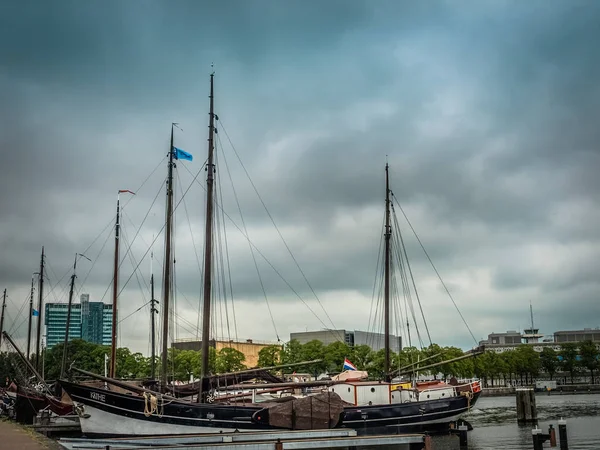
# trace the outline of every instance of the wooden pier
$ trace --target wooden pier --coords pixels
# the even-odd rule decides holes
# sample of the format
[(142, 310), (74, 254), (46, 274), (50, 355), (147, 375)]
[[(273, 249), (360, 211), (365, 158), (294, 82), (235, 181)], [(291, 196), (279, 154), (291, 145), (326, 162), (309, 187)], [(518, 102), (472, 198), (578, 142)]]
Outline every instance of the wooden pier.
[(398, 450), (422, 450), (425, 445), (425, 436), (420, 434), (365, 436), (359, 436), (355, 430), (347, 429), (333, 430), (262, 432), (221, 433), (216, 434), (158, 437), (121, 438), (111, 439), (73, 439), (67, 438), (57, 441), (64, 449), (71, 450), (82, 448), (89, 449), (108, 450), (144, 449), (143, 448), (178, 450), (222, 450), (226, 448), (236, 448), (242, 450), (294, 450), (344, 448), (359, 446), (377, 447), (382, 446), (393, 446)]

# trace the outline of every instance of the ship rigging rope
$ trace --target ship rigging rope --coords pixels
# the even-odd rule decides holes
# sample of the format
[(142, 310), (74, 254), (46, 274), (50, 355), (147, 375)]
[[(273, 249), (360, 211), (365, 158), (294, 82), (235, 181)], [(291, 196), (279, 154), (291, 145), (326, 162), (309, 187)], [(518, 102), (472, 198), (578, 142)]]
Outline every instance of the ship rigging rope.
[[(142, 227), (147, 219), (152, 208), (162, 190), (162, 184), (154, 198), (150, 207), (148, 210), (136, 232), (133, 240), (127, 248), (125, 253), (119, 262), (117, 269), (118, 271), (127, 257), (131, 249), (131, 247), (135, 241)], [(125, 283), (118, 292), (117, 297), (120, 295), (127, 285), (127, 284), (136, 272), (139, 266), (144, 258), (151, 247), (150, 246), (140, 261), (135, 267), (132, 273)], [(114, 275), (113, 275), (101, 299), (103, 301), (111, 286), (114, 281)], [(121, 215), (124, 216), (125, 206), (123, 206)], [(120, 228), (123, 228), (124, 223), (122, 223)]]
[[(48, 297), (52, 294), (56, 302), (57, 303), (61, 303), (60, 302), (55, 292), (56, 287), (62, 282), (66, 273), (55, 283), (54, 283), (44, 297), (44, 301), (46, 301)], [(55, 279), (58, 279), (47, 257), (45, 254), (45, 265), (44, 267), (48, 269), (45, 272), (47, 282), (49, 283), (52, 281), (48, 275), (48, 271), (51, 272)], [(62, 298), (66, 293), (69, 285), (66, 285), (60, 295)]]
[[(168, 155), (163, 157), (148, 176), (144, 180), (141, 184), (134, 192), (139, 193), (144, 186), (150, 178), (163, 163), (165, 159), (166, 159)], [(108, 228), (114, 223), (115, 219), (114, 216), (104, 228), (96, 237), (92, 242), (82, 253), (86, 254), (88, 250), (92, 247), (97, 240), (106, 230)], [(135, 197), (131, 196), (124, 202), (123, 207), (124, 209), (128, 205), (131, 200)]]
[[(268, 298), (260, 272), (254, 251), (249, 241), (248, 241), (251, 254), (260, 285), (267, 307), (269, 314), (278, 342), (282, 341), (281, 340), (277, 330), (276, 324), (274, 318), (269, 302)], [(230, 179), (232, 189), (244, 231), (244, 232), (249, 238), (249, 235), (237, 194), (225, 156), (223, 158), (226, 169)], [(224, 155), (223, 147), (222, 147), (219, 136), (217, 134), (217, 140), (221, 147), (223, 155)], [(252, 184), (261, 201), (260, 196), (253, 184)], [(238, 155), (239, 162), (245, 170)], [(230, 144), (234, 147), (230, 140)], [(248, 173), (245, 174), (249, 177)]]
[[(226, 324), (228, 341), (231, 341), (231, 331), (230, 327), (228, 303), (227, 302), (228, 297), (225, 270), (225, 262), (223, 248), (223, 242), (226, 238), (225, 228), (225, 220), (221, 212), (221, 215), (217, 209), (215, 216), (216, 228), (218, 231), (216, 236), (217, 246), (218, 247), (217, 270), (216, 274), (220, 273), (220, 277), (217, 277), (218, 284), (217, 293), (220, 289), (223, 298), (222, 305), (219, 303), (219, 310), (221, 317), (221, 331), (223, 328), (222, 308), (225, 312), (225, 320)], [(215, 176), (217, 184), (216, 188), (216, 198), (223, 202), (222, 192), (221, 177), (219, 176)], [(215, 150), (215, 163), (217, 168), (219, 165), (219, 152)], [(219, 136), (217, 134), (217, 141)]]
[[(8, 329), (7, 333), (12, 334), (15, 329), (19, 329), (28, 319), (28, 314), (25, 315), (24, 319), (20, 322), (18, 326), (17, 326), (16, 322), (19, 317), (23, 314), (25, 308), (28, 303), (27, 301), (31, 297), (31, 293), (29, 292), (25, 300), (22, 304), (15, 316), (14, 320), (12, 320), (12, 326)], [(7, 318), (11, 317), (10, 316), (7, 309), (5, 313)], [(8, 292), (7, 294), (7, 299), (10, 299)], [(13, 303), (16, 308), (16, 305), (13, 301)]]
[[(111, 236), (110, 232), (106, 233), (106, 238), (103, 243), (99, 251), (93, 261), (91, 266), (87, 272), (79, 288), (78, 288), (76, 296), (78, 297), (80, 292), (85, 284), (88, 278), (100, 257), (108, 241)], [(112, 225), (115, 221), (114, 219), (107, 225)], [(107, 231), (107, 226), (103, 231), (103, 233)]]
[[(322, 320), (295, 289), (291, 285), (287, 280), (274, 266), (270, 261), (258, 248), (248, 237), (243, 231), (231, 217), (222, 207), (220, 203), (216, 203), (216, 206), (222, 211), (224, 215), (234, 226), (242, 235), (252, 246), (255, 250), (271, 268), (276, 274), (288, 287), (296, 296), (307, 308), (323, 326), (324, 328), (329, 329), (327, 325)], [(207, 189), (201, 183), (197, 181), (197, 182), (201, 187), (203, 189)]]
[[(116, 220), (113, 218), (105, 225), (101, 232), (97, 234), (90, 244), (86, 248), (82, 253), (86, 255), (89, 250), (114, 222)], [(100, 251), (94, 260), (92, 266), (88, 271), (77, 292), (77, 296), (83, 287), (96, 262), (108, 240), (110, 233), (109, 233)], [(52, 293), (56, 299), (56, 296), (53, 291), (56, 286), (61, 283), (64, 278), (71, 272), (71, 264), (69, 267), (56, 283), (51, 287), (50, 291), (44, 297), (44, 301)], [(148, 176), (144, 180), (135, 192), (139, 192), (150, 178), (162, 164), (166, 156), (164, 156)], [(48, 261), (46, 264), (55, 277), (58, 279)], [(123, 209), (131, 201), (133, 197), (130, 197), (123, 205)], [(63, 297), (66, 293), (66, 289), (61, 294)], [(57, 302), (60, 303), (58, 300), (57, 298)]]
[[(160, 229), (158, 234), (156, 235), (137, 265), (133, 271), (137, 270), (142, 261), (144, 260), (148, 253), (153, 247), (154, 244), (166, 226), (166, 222)], [(191, 187), (206, 165), (207, 161), (205, 161), (186, 190), (183, 194), (181, 198), (178, 202), (173, 209), (173, 213), (174, 213)], [(119, 292), (119, 296), (127, 284), (133, 276), (133, 272), (127, 280)]]
[(391, 203), (392, 208), (396, 234), (400, 242), (400, 248), (404, 256), (405, 264), (408, 270), (413, 288), (419, 307), (430, 345), (432, 345), (432, 341), (428, 326), (426, 321), (421, 302), (416, 284), (414, 278), (412, 270), (403, 238), (402, 234), (396, 214), (393, 202)]
[[(299, 264), (275, 222), (273, 218), (250, 176), (239, 155), (221, 120), (219, 120), (220, 125), (224, 132), (239, 162), (255, 192), (277, 232), (287, 250), (304, 280), (331, 324), (335, 331), (337, 328), (328, 314), (319, 298)], [(338, 333), (339, 336), (344, 343), (344, 337)]]
[(148, 301), (134, 311), (118, 321), (118, 324), (120, 324), (128, 318), (132, 316), (146, 306), (150, 304), (151, 301)]
[(396, 202), (404, 217), (416, 238), (421, 248), (425, 254), (446, 292), (450, 298), (454, 306), (466, 327), (476, 344), (478, 344), (478, 342), (467, 323), (463, 315), (457, 305), (454, 299), (446, 285), (425, 248), (412, 225), (398, 200), (397, 200), (392, 191), (392, 196)]
[[(102, 235), (114, 224), (115, 218), (113, 217), (104, 227), (101, 232), (97, 234), (95, 238), (91, 242), (82, 253), (85, 255)], [(163, 163), (167, 156), (164, 156), (141, 184), (134, 192), (139, 193), (144, 186), (150, 178)], [(107, 242), (110, 236), (110, 232), (102, 247), (100, 251), (94, 260), (92, 266), (87, 273), (77, 293), (82, 289), (84, 284), (93, 268), (96, 262)], [(123, 204), (123, 209), (132, 201), (133, 197), (129, 197)], [(61, 278), (59, 282), (71, 271), (71, 265), (69, 268)]]
[(403, 245), (403, 241), (398, 236), (400, 227), (396, 226), (394, 231), (395, 231), (394, 239), (400, 243), (395, 248), (395, 252), (392, 256), (392, 260), (395, 257), (400, 268), (401, 282), (406, 303), (410, 306), (411, 315), (412, 317), (420, 347), (423, 348), (423, 340), (422, 340), (416, 316), (414, 309), (413, 300), (411, 293), (410, 285), (408, 281), (406, 266), (408, 262), (404, 260), (404, 257), (399, 246)]
[[(373, 316), (373, 307), (375, 303), (375, 298), (376, 288), (378, 284), (377, 281), (380, 280), (379, 274), (380, 272), (380, 263), (382, 259), (383, 239), (384, 235), (380, 233), (380, 240), (376, 262), (376, 266), (375, 275), (373, 282), (373, 287), (371, 301), (369, 316), (367, 324), (367, 331), (375, 331), (375, 319)], [(382, 224), (382, 230), (385, 223), (385, 214), (384, 212)], [(377, 306), (379, 302), (379, 295), (377, 299), (377, 304), (375, 307), (375, 313), (377, 310)], [(371, 321), (373, 318), (373, 328), (371, 328)]]
[[(227, 267), (227, 271), (229, 284), (229, 290), (230, 294), (234, 329), (236, 341), (238, 341), (237, 321), (235, 313), (235, 304), (233, 292), (233, 286), (231, 274), (231, 268), (229, 256), (227, 234), (227, 228), (225, 225), (225, 217), (221, 209), (221, 216), (223, 227), (223, 232), (225, 248), (225, 259)], [(220, 203), (223, 204), (223, 198), (222, 187), (220, 181), (220, 177), (218, 177), (219, 185)], [(225, 156), (223, 151), (226, 168), (227, 166), (227, 171), (233, 186), (233, 182), (226, 162)], [(217, 137), (219, 144), (222, 147), (218, 134)], [(229, 330), (229, 323), (228, 328)]]
[[(200, 258), (197, 250), (193, 232), (187, 206), (185, 199), (182, 199), (185, 213), (190, 233), (192, 244), (194, 251), (200, 274), (202, 272), (202, 268), (200, 262)], [(183, 191), (181, 183), (181, 177), (176, 177), (179, 185), (180, 190)]]

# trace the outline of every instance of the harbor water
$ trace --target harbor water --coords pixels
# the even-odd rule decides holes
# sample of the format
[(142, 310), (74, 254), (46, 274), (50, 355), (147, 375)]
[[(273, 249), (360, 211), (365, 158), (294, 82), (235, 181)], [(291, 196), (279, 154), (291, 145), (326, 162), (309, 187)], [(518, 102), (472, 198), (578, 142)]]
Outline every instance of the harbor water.
[[(479, 400), (471, 412), (464, 418), (473, 426), (473, 430), (468, 433), (468, 448), (472, 450), (525, 450), (533, 448), (531, 431), (535, 424), (518, 425), (516, 418), (516, 400), (514, 396), (508, 397), (484, 397)], [(538, 427), (546, 433), (550, 424), (557, 428), (559, 418), (564, 418), (567, 422), (567, 427), (570, 450), (589, 449), (600, 449), (600, 394), (557, 395), (537, 394), (536, 399), (539, 420)], [(458, 449), (458, 438), (454, 436), (435, 436), (433, 450), (449, 450)]]

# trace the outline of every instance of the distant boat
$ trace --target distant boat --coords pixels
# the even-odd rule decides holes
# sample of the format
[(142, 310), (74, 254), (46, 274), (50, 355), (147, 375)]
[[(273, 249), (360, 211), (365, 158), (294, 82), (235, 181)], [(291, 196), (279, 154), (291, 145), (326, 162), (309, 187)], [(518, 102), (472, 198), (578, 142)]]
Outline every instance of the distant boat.
[(39, 381), (36, 385), (24, 381), (14, 384), (13, 392), (7, 391), (8, 395), (14, 394), (14, 401), (15, 419), (20, 423), (30, 425), (33, 423), (33, 419), (41, 409), (47, 408), (58, 415), (65, 415), (73, 413), (73, 403), (67, 398), (57, 398), (53, 393), (52, 386), (48, 385), (22, 353), (16, 344), (8, 333), (3, 332), (3, 337), (7, 340), (26, 367)]

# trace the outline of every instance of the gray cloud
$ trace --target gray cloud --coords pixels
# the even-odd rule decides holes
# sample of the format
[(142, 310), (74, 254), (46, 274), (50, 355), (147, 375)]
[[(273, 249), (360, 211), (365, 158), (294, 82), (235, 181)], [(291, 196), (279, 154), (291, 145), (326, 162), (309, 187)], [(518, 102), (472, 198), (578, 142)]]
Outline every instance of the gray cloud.
[[(241, 226), (224, 160), (229, 165), (251, 239), (314, 310), (320, 309), (262, 207), (229, 145), (229, 135), (269, 210), (337, 327), (365, 329), (373, 283), (383, 208), (383, 166), (388, 159), (395, 192), (479, 339), (489, 332), (526, 325), (528, 300), (533, 300), (543, 331), (596, 325), (598, 288), (594, 275), (600, 240), (597, 229), (599, 137), (594, 115), (600, 102), (597, 82), (600, 66), (596, 53), (598, 6), (591, 2), (471, 2), (468, 7), (449, 0), (432, 5), (389, 2), (281, 2), (265, 1), (206, 5), (194, 2), (61, 2), (33, 7), (5, 1), (0, 16), (0, 144), (3, 170), (0, 179), (0, 281), (12, 291), (10, 313), (14, 319), (38, 263), (41, 244), (47, 247), (51, 286), (70, 268), (74, 252), (84, 250), (113, 217), (116, 189), (137, 189), (156, 166), (161, 165), (126, 208), (125, 231), (131, 241), (163, 181), (171, 121), (182, 123), (175, 142), (195, 155), (194, 163), (179, 162), (180, 193), (194, 176), (206, 157), (207, 74), (215, 61), (220, 155), (218, 165), (225, 210)], [(200, 254), (203, 240), (204, 192), (195, 184), (178, 210), (176, 239), (178, 315), (184, 317), (180, 338), (193, 333), (201, 281), (189, 229)], [(228, 239), (234, 291), (239, 298), (240, 329), (250, 337), (272, 339), (263, 296), (246, 240), (228, 223)], [(435, 341), (470, 346), (469, 340), (456, 314), (406, 226), (402, 226)], [(320, 328), (321, 324), (258, 255), (263, 281), (282, 336), (301, 327)], [(109, 228), (88, 252), (95, 256), (109, 239), (83, 288), (100, 300), (110, 282), (112, 242)], [(162, 226), (165, 197), (160, 193), (132, 250), (135, 260), (123, 263), (121, 279), (124, 284)], [(147, 350), (147, 315), (144, 309), (124, 322), (121, 339), (139, 350)], [(135, 275), (122, 293), (122, 318), (144, 304)], [(64, 300), (66, 277), (48, 298)], [(155, 274), (160, 272), (162, 236), (155, 247)], [(146, 258), (139, 267), (147, 280), (149, 263)], [(90, 268), (82, 264), (79, 283)]]

